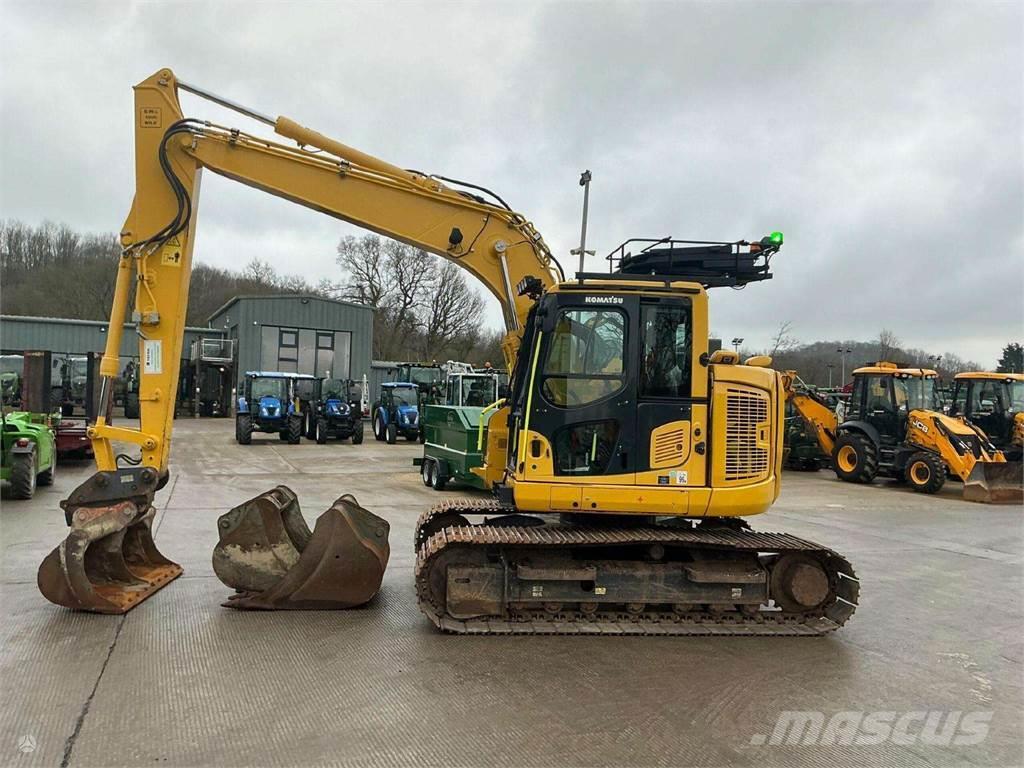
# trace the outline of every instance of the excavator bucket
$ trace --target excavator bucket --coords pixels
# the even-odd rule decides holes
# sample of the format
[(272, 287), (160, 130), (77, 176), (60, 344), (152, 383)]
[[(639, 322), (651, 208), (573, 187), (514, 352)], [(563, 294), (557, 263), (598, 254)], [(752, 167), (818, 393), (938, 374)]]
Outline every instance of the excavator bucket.
[(296, 495), (285, 486), (279, 486), (234, 508), (220, 518), (218, 524), (220, 539), (213, 552), (213, 567), (220, 580), (237, 591), (223, 604), (231, 608), (273, 610), (286, 609), (303, 610), (352, 608), (367, 603), (379, 590), (390, 553), (388, 541), (389, 524), (360, 506), (352, 495), (343, 495), (318, 518), (311, 533), (302, 517)]
[(123, 614), (182, 574), (182, 568), (162, 555), (156, 548), (152, 535), (152, 522), (155, 512), (151, 505), (123, 500), (109, 505), (74, 508), (70, 514), (71, 533), (43, 561), (38, 571), (37, 582), (41, 593), (53, 603), (70, 608), (108, 614)]
[(1020, 462), (978, 462), (972, 469), (964, 485), (963, 496), (965, 500), (986, 503), (1024, 503), (1024, 464)]

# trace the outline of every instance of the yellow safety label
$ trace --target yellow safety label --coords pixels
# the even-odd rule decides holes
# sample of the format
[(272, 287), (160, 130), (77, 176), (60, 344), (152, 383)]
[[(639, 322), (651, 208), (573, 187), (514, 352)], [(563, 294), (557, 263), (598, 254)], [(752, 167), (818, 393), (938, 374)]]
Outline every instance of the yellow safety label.
[(164, 244), (161, 250), (161, 264), (164, 265), (177, 267), (181, 266), (182, 254), (182, 247), (178, 237), (174, 237)]

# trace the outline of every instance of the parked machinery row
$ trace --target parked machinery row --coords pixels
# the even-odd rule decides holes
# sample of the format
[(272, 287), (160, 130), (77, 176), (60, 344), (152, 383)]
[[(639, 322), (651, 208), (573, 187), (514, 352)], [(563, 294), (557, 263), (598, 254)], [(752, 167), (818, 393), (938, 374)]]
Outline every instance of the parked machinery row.
[[(890, 362), (880, 362), (854, 370), (853, 386), (843, 420), (820, 394), (805, 385), (794, 371), (785, 372), (783, 380), (787, 403), (798, 413), (817, 440), (822, 454), (829, 457), (838, 478), (849, 482), (870, 483), (877, 475), (906, 482), (913, 490), (936, 494), (949, 476), (964, 483), (964, 498), (981, 502), (1018, 501), (1024, 500), (1019, 455), (1023, 418), (1018, 418), (1024, 375), (969, 374), (957, 380), (958, 403), (944, 413), (935, 393), (936, 371), (927, 369), (904, 367)], [(992, 397), (984, 415), (991, 418), (992, 437), (978, 426), (977, 382), (991, 385)]]
[(242, 389), (238, 397), (236, 415), (236, 442), (246, 445), (250, 444), (254, 432), (277, 434), (281, 440), (297, 445), (303, 436), (324, 445), (328, 439), (349, 439), (358, 446), (363, 440), (361, 394), (353, 381), (333, 378), (319, 378), (306, 374), (252, 371), (245, 374)]

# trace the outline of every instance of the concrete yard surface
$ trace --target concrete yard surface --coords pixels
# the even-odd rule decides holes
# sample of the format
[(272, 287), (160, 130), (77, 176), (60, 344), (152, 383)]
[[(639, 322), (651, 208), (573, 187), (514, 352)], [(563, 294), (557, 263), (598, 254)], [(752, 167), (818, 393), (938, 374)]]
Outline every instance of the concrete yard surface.
[[(861, 605), (846, 627), (826, 638), (658, 637), (457, 637), (440, 634), (418, 611), (414, 594), (412, 533), (416, 515), (445, 496), (424, 487), (411, 464), (419, 444), (348, 443), (286, 445), (275, 437), (258, 435), (251, 446), (235, 445), (231, 420), (180, 419), (175, 426), (170, 484), (157, 495), (156, 542), (165, 555), (185, 566), (185, 575), (123, 617), (76, 613), (51, 605), (36, 591), (36, 568), (67, 531), (58, 502), (93, 470), (91, 462), (61, 465), (55, 487), (41, 488), (31, 502), (3, 500), (0, 522), (2, 544), (0, 652), (0, 766), (281, 765), (582, 766), (1017, 765), (1024, 763), (1022, 566), (1024, 562), (1024, 518), (1021, 507), (964, 503), (954, 482), (933, 498), (884, 480), (867, 487), (840, 483), (831, 472), (785, 474), (783, 495), (772, 511), (750, 521), (757, 530), (787, 531), (844, 553), (861, 579)], [(366, 608), (334, 612), (238, 612), (219, 605), (230, 592), (213, 574), (210, 559), (220, 513), (281, 482), (296, 491), (309, 524), (338, 496), (348, 492), (391, 524), (391, 558), (380, 595)], [(785, 738), (793, 722), (821, 731), (816, 738)]]

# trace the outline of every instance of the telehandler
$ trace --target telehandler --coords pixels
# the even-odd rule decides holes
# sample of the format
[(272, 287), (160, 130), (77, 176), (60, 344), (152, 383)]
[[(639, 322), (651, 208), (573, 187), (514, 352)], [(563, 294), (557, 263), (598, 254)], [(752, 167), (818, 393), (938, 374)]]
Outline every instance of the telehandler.
[[(133, 284), (141, 360), (164, 362), (141, 367), (139, 430), (113, 427), (100, 418), (91, 430), (99, 471), (62, 502), (72, 532), (40, 567), (39, 586), (46, 597), (61, 605), (115, 614), (128, 610), (182, 572), (155, 549), (151, 534), (153, 494), (166, 482), (175, 382), (181, 349), (202, 168), (439, 255), (474, 274), (501, 303), (507, 332), (502, 345), (511, 377), (508, 401), (488, 415), (485, 469), (501, 478), (495, 500), (448, 500), (421, 515), (415, 533), (415, 582), (420, 609), (438, 628), (451, 633), (569, 633), (819, 635), (838, 629), (855, 611), (860, 586), (847, 559), (825, 546), (785, 534), (753, 531), (743, 519), (768, 511), (780, 492), (784, 399), (781, 378), (765, 356), (740, 364), (735, 353), (708, 350), (708, 287), (740, 286), (770, 278), (769, 262), (782, 245), (781, 232), (753, 241), (681, 241), (666, 237), (628, 240), (608, 256), (609, 271), (566, 275), (533, 224), (484, 187), (389, 164), (281, 117), (270, 117), (181, 81), (165, 68), (135, 87), (136, 195), (124, 229), (112, 317), (123, 317)], [(333, 508), (337, 525), (297, 526), (295, 495), (280, 487), (258, 496), (220, 519), (224, 532), (214, 562), (243, 597), (239, 607), (341, 607), (372, 598), (388, 556), (386, 524), (343, 496)], [(207, 98), (273, 127), (281, 142), (181, 115), (179, 90)], [(104, 401), (116, 372), (122, 324), (112, 321), (102, 366)], [(119, 464), (114, 440), (141, 447), (139, 466)]]
[(785, 396), (815, 432), (823, 452), (832, 457), (833, 468), (839, 478), (848, 482), (869, 483), (878, 475), (906, 481), (915, 491), (937, 494), (950, 474), (964, 482), (964, 499), (983, 502), (1018, 502), (1024, 498), (1020, 463), (1008, 462), (1003, 454), (993, 446), (984, 432), (969, 422), (941, 413), (934, 390), (937, 372), (927, 369), (902, 367), (892, 362), (880, 362), (853, 371), (854, 385), (844, 421), (840, 423), (835, 413), (822, 398), (805, 386), (793, 370), (782, 375)]

